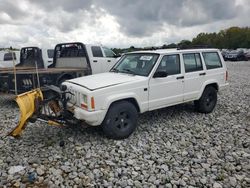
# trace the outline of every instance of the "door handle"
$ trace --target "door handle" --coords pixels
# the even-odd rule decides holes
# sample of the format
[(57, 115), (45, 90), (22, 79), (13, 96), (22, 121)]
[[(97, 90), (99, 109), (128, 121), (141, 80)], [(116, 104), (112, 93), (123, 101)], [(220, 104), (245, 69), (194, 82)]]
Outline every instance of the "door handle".
[(180, 76), (175, 78), (178, 80), (179, 79), (184, 79), (184, 76)]
[(111, 62), (111, 60), (107, 60), (107, 62)]
[(93, 62), (99, 62), (97, 60), (93, 60)]
[(200, 73), (199, 75), (202, 76), (206, 75), (205, 71), (204, 73)]

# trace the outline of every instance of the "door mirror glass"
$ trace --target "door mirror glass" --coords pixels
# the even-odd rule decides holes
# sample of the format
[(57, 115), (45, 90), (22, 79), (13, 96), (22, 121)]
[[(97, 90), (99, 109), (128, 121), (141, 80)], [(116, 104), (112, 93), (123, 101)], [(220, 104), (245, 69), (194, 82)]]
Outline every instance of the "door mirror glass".
[(153, 78), (161, 78), (169, 76), (168, 75), (166, 71), (156, 71), (153, 76)]

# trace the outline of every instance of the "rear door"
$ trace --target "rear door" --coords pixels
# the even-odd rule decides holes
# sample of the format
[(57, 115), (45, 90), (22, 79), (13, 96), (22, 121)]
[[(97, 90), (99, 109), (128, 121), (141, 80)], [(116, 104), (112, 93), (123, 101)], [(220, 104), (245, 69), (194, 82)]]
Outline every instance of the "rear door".
[(184, 101), (188, 101), (197, 99), (197, 97), (198, 97), (203, 84), (205, 80), (206, 72), (205, 72), (200, 53), (182, 53), (185, 71), (184, 80)]
[(183, 87), (184, 83), (183, 82), (184, 78), (183, 71), (181, 71), (181, 67), (180, 58), (179, 54), (175, 54), (171, 55), (164, 55), (156, 71), (163, 71), (167, 73), (167, 77), (159, 78), (151, 78), (149, 82), (149, 110), (152, 110), (176, 104), (183, 102)]
[(91, 46), (90, 49), (91, 47), (90, 51), (91, 49), (91, 54), (89, 54), (93, 57), (90, 58), (91, 63), (92, 73), (93, 74), (104, 72), (103, 69), (103, 65), (105, 62), (105, 60), (104, 55), (100, 46)]

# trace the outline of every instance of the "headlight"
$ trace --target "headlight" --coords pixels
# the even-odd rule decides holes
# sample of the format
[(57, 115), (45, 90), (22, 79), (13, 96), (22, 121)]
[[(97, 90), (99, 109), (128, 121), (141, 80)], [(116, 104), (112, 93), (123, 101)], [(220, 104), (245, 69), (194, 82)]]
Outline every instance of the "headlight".
[(84, 109), (88, 109), (88, 104), (87, 95), (82, 94), (82, 101), (84, 102), (81, 103), (81, 107)]
[(84, 104), (87, 104), (88, 100), (87, 102), (87, 95), (82, 94), (82, 96)]

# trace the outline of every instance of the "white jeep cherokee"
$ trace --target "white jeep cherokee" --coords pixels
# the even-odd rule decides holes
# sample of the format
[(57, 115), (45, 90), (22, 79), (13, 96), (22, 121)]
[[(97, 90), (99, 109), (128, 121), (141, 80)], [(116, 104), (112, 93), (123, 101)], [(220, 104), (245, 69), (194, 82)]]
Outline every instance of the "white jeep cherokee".
[(123, 55), (110, 72), (87, 76), (69, 80), (63, 83), (67, 86), (67, 90), (75, 95), (69, 95), (70, 99), (69, 106), (74, 105), (74, 117), (93, 126), (101, 125), (105, 134), (110, 138), (119, 139), (127, 138), (136, 128), (138, 114), (144, 112), (162, 108), (186, 102), (193, 101), (196, 107), (199, 112), (208, 113), (212, 112), (217, 102), (217, 93), (222, 87), (227, 85), (227, 79), (228, 75), (225, 63), (218, 49), (191, 49), (187, 50), (167, 50), (145, 51), (134, 52)]

